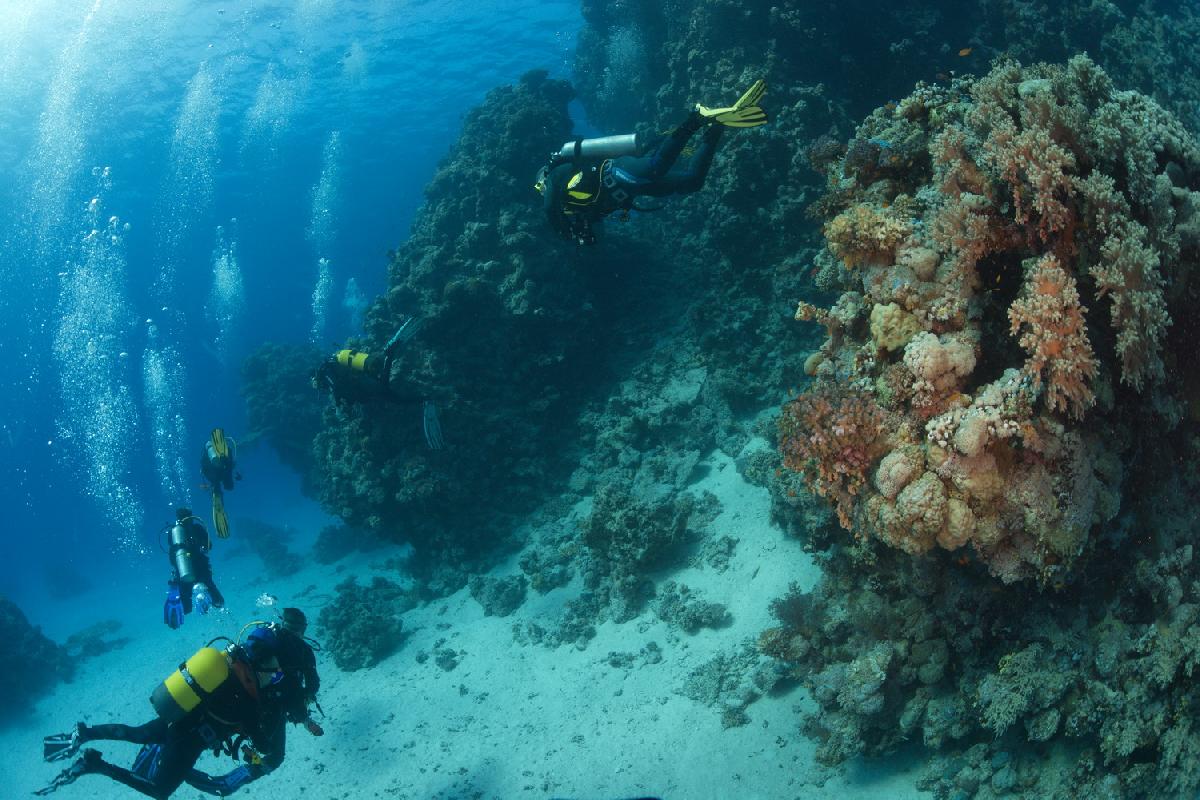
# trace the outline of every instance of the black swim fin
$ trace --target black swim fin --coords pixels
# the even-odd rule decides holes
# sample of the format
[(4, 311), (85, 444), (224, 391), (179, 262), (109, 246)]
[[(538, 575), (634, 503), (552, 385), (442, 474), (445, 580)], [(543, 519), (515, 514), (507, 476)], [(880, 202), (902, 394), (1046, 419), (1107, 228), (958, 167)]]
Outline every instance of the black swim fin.
[(43, 757), (45, 761), (50, 762), (64, 760), (75, 755), (80, 746), (79, 725), (72, 732), (48, 736), (43, 738)]

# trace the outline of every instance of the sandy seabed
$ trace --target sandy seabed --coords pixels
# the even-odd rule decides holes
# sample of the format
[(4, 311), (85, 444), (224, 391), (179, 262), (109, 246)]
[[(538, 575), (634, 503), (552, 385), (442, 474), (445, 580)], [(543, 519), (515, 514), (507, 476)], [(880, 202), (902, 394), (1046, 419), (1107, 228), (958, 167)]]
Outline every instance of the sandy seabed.
[[(586, 649), (517, 644), (513, 624), (534, 621), (548, 627), (579, 589), (578, 581), (542, 596), (530, 591), (524, 604), (509, 618), (487, 617), (466, 590), (404, 614), (406, 637), (398, 651), (373, 668), (345, 674), (320, 655), (325, 736), (317, 739), (298, 726), (289, 726), (287, 757), (281, 769), (237, 793), (235, 797), (324, 800), (366, 798), (422, 799), (569, 798), (604, 800), (654, 794), (664, 800), (846, 798), (903, 798), (924, 796), (912, 787), (922, 764), (910, 755), (829, 770), (813, 763), (814, 744), (798, 733), (799, 712), (812, 707), (806, 690), (797, 687), (749, 705), (750, 724), (725, 730), (719, 713), (678, 693), (689, 673), (719, 653), (730, 653), (772, 624), (768, 605), (793, 582), (810, 589), (819, 573), (799, 544), (769, 523), (769, 494), (743, 481), (730, 457), (717, 453), (706, 459), (704, 474), (688, 491), (714, 493), (723, 509), (704, 535), (739, 539), (728, 569), (688, 568), (660, 577), (685, 584), (702, 599), (727, 604), (733, 624), (690, 636), (662, 622), (649, 610), (625, 625), (602, 624)], [(213, 558), (228, 607), (171, 631), (160, 622), (161, 585), (104, 587), (68, 607), (48, 608), (50, 619), (29, 618), (55, 640), (101, 619), (124, 619), (119, 635), (132, 639), (126, 646), (85, 662), (77, 679), (41, 701), (25, 726), (0, 731), (0, 775), (6, 775), (4, 797), (22, 797), (51, 780), (60, 766), (40, 762), (40, 736), (66, 729), (75, 721), (141, 723), (150, 718), (149, 693), (178, 663), (215, 635), (233, 636), (244, 623), (265, 616), (255, 601), (265, 592), (318, 616), (317, 602), (350, 574), (365, 582), (380, 571), (370, 566), (386, 560), (386, 551), (357, 554), (330, 566), (314, 564), (283, 580), (263, 581), (257, 559), (243, 552), (222, 565), (219, 542)], [(86, 776), (54, 797), (131, 798), (139, 795), (100, 776)], [(638, 652), (651, 641), (660, 646), (662, 662), (612, 667), (609, 652)], [(96, 745), (111, 761), (131, 763), (136, 745), (104, 742)], [(433, 658), (417, 660), (440, 645), (461, 654), (457, 666), (447, 671)], [(198, 767), (221, 774), (235, 763), (205, 755)], [(494, 571), (498, 577), (518, 572), (516, 555)], [(190, 800), (209, 796), (184, 786), (173, 797)]]

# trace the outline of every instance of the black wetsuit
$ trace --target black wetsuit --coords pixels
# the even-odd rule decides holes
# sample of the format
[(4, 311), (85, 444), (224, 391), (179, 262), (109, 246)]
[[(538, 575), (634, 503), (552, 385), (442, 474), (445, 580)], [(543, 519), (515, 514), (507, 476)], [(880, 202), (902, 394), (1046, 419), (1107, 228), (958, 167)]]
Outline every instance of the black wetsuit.
[(309, 719), (308, 704), (315, 699), (320, 684), (315, 655), (311, 646), (302, 638), (285, 629), (276, 628), (274, 653), (285, 676), (278, 684), (258, 689), (263, 709), (254, 743), (262, 758), (262, 764), (239, 769), (224, 776), (216, 777), (197, 771), (190, 772), (186, 780), (192, 786), (206, 792), (228, 794), (269, 773), (282, 764), (286, 754), (286, 722), (301, 723)]
[(212, 486), (214, 492), (234, 489), (235, 467), (232, 455), (223, 459), (214, 457), (215, 454), (210, 451), (211, 443), (206, 443), (203, 449), (200, 464), (202, 474), (207, 482)]
[(265, 710), (259, 699), (252, 667), (238, 665), (243, 677), (233, 674), (196, 709), (175, 722), (169, 723), (161, 717), (136, 727), (119, 724), (82, 726), (80, 742), (100, 740), (124, 741), (158, 747), (143, 750), (142, 756), (152, 760), (138, 764), (131, 771), (98, 758), (90, 772), (102, 774), (147, 796), (162, 800), (169, 797), (185, 780), (199, 758), (207, 750), (217, 750), (234, 735), (244, 735), (261, 748), (260, 752), (268, 753), (271, 737), (264, 732)]
[(351, 350), (345, 350), (335, 354), (322, 363), (314, 375), (317, 387), (329, 391), (337, 406), (378, 401), (421, 404), (423, 397), (404, 391), (392, 382), (391, 374), (395, 353), (395, 347), (382, 356)]
[(277, 657), (285, 678), (276, 688), (289, 722), (298, 723), (305, 721), (309, 717), (308, 704), (315, 699), (320, 686), (320, 679), (316, 667), (316, 657), (312, 648), (302, 637), (282, 628), (278, 634)]
[[(661, 197), (694, 192), (702, 187), (709, 171), (723, 129), (721, 125), (711, 125), (704, 131), (702, 143), (684, 165), (676, 164), (688, 141), (706, 123), (698, 113), (693, 113), (647, 156), (624, 156), (585, 165), (566, 163), (552, 169), (547, 178), (544, 196), (544, 209), (551, 226), (563, 236), (585, 243), (595, 242), (593, 227), (613, 211), (634, 209), (634, 198), (641, 196)], [(573, 197), (569, 184), (576, 174), (582, 175), (573, 190), (586, 197)]]
[(204, 583), (209, 590), (213, 606), (220, 608), (224, 606), (223, 596), (215, 583), (210, 560), (207, 555), (211, 548), (211, 541), (206, 530), (191, 517), (181, 522), (185, 529), (187, 541), (186, 547), (191, 555), (192, 569), (192, 580), (182, 581), (175, 566), (175, 555), (178, 545), (173, 545), (168, 548), (168, 557), (173, 576), (168, 585), (178, 585), (185, 614), (190, 614), (193, 608), (192, 597), (195, 584)]

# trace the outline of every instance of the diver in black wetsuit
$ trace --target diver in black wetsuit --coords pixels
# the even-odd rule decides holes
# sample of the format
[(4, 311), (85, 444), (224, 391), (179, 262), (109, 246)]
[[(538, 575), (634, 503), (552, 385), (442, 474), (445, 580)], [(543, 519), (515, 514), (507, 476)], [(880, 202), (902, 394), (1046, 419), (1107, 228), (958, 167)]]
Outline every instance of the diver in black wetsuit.
[(188, 508), (177, 508), (176, 522), (165, 527), (168, 560), (173, 572), (168, 582), (168, 594), (164, 606), (164, 623), (173, 629), (182, 626), (186, 614), (192, 613), (193, 608), (205, 615), (211, 607), (224, 608), (224, 599), (215, 582), (211, 562), (207, 554), (212, 548), (211, 540), (205, 528)]
[(408, 317), (384, 347), (383, 356), (350, 349), (339, 350), (324, 361), (312, 374), (312, 385), (319, 391), (328, 390), (339, 416), (351, 405), (381, 401), (391, 403), (420, 405), (424, 435), (429, 450), (440, 450), (444, 445), (437, 408), (433, 401), (399, 386), (392, 380), (392, 365), (401, 345), (416, 335), (420, 322), (414, 317)]
[[(648, 155), (638, 155), (639, 145), (635, 135), (568, 142), (539, 173), (535, 187), (543, 196), (543, 207), (549, 223), (559, 234), (580, 244), (594, 244), (596, 240), (595, 226), (612, 212), (636, 210), (635, 199), (641, 196), (659, 197), (695, 192), (703, 186), (724, 127), (753, 127), (767, 123), (767, 116), (757, 104), (765, 92), (765, 83), (759, 79), (732, 107), (713, 109), (700, 106)], [(687, 143), (700, 128), (705, 128), (701, 144), (684, 165), (676, 164)]]
[[(73, 763), (37, 794), (45, 796), (87, 774), (101, 774), (151, 798), (168, 799), (192, 773), (194, 765), (206, 749), (238, 756), (239, 745), (248, 739), (254, 746), (242, 748), (241, 755), (247, 763), (230, 775), (245, 773), (250, 780), (275, 768), (283, 759), (282, 742), (276, 739), (269, 723), (281, 714), (268, 692), (286, 678), (276, 655), (274, 632), (267, 631), (223, 652), (209, 646), (201, 649), (156, 689), (150, 700), (159, 716), (140, 726), (117, 724), (89, 725), (79, 722), (71, 732), (44, 738), (44, 758), (50, 762), (77, 756)], [(144, 745), (130, 770), (107, 761), (94, 749), (79, 749), (83, 744), (102, 740), (123, 741)]]

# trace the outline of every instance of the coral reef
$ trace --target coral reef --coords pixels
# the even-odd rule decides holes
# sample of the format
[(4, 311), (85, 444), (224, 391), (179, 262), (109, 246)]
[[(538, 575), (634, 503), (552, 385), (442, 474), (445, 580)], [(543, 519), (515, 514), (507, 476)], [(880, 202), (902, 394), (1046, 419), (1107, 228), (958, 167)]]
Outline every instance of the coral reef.
[(318, 620), (327, 650), (331, 653), (338, 668), (349, 672), (373, 666), (394, 652), (402, 642), (403, 621), (400, 615), (417, 604), (412, 592), (384, 578), (376, 576), (369, 586), (360, 586), (353, 577), (336, 586), (337, 595), (332, 602), (321, 610)]
[(733, 652), (720, 654), (691, 671), (678, 692), (704, 705), (720, 709), (723, 726), (727, 728), (748, 724), (750, 720), (746, 708), (772, 690), (784, 676), (785, 670), (776, 662), (760, 653), (752, 642), (746, 642)]
[(4, 595), (0, 595), (0, 638), (9, 653), (13, 654), (8, 675), (0, 688), (0, 722), (18, 718), (27, 711), (38, 698), (52, 689), (57, 683), (70, 680), (74, 672), (73, 662), (65, 651), (41, 633), (40, 629), (31, 625), (19, 607)]
[(660, 589), (654, 605), (656, 615), (662, 620), (690, 634), (694, 634), (702, 628), (720, 628), (728, 625), (732, 619), (725, 605), (718, 603), (705, 601), (694, 595), (687, 586), (678, 584), (674, 581), (668, 581)]
[[(1194, 553), (1195, 521), (1187, 500), (1196, 489), (1198, 475), (1168, 476), (1164, 465), (1144, 476), (1145, 500), (1126, 511), (1102, 541), (1104, 559), (1090, 564), (1088, 580), (1056, 592), (1030, 593), (1018, 585), (1004, 586), (981, 569), (954, 568), (949, 557), (915, 559), (874, 542), (870, 575), (864, 580), (862, 562), (834, 549), (825, 560), (825, 578), (813, 593), (795, 591), (772, 605), (780, 626), (765, 631), (758, 644), (813, 690), (819, 709), (805, 720), (805, 731), (819, 740), (818, 759), (832, 765), (858, 754), (879, 755), (912, 740), (922, 742), (933, 756), (921, 785), (941, 797), (1078, 797), (1093, 793), (1122, 797), (1180, 797), (1193, 795), (1200, 786), (1190, 708), (1198, 699), (1193, 677), (1200, 658), (1199, 564)], [(1046, 746), (1069, 741), (1070, 762)], [(1193, 457), (1200, 445), (1194, 438), (1175, 455)]]
[(615, 622), (624, 622), (635, 617), (655, 592), (648, 573), (666, 566), (686, 540), (689, 520), (695, 502), (690, 495), (667, 494), (651, 500), (640, 500), (610, 485), (597, 492), (591, 514), (583, 524), (582, 541), (591, 558), (583, 576), (586, 588), (600, 597)]
[(473, 576), (468, 583), (470, 593), (483, 609), (485, 616), (508, 616), (515, 612), (525, 600), (528, 581), (523, 575), (514, 575), (503, 578), (493, 578), (486, 576)]
[[(928, 86), (865, 119), (853, 141), (905, 142), (912, 161), (905, 171), (864, 170), (847, 155), (829, 163), (827, 195), (817, 207), (834, 218), (825, 231), (840, 273), (826, 276), (845, 290), (830, 311), (802, 302), (796, 317), (824, 323), (827, 339), (808, 363), (817, 383), (785, 406), (779, 432), (785, 467), (803, 473), (808, 487), (832, 501), (842, 527), (913, 554), (966, 547), (1000, 579), (1061, 583), (1089, 548), (1093, 526), (1112, 520), (1119, 509), (1122, 466), (1138, 418), (1165, 430), (1179, 424), (1184, 386), (1164, 370), (1171, 317), (1188, 313), (1189, 256), (1178, 228), (1189, 221), (1200, 181), (1200, 153), (1179, 122), (1144, 97), (1117, 90), (1095, 63), (1080, 55), (1064, 66), (1032, 66), (1002, 61), (985, 78), (958, 80), (951, 87)], [(1098, 435), (1098, 421), (1125, 430), (1125, 435)], [(848, 233), (837, 226), (850, 215)]]
[[(796, 317), (822, 323), (827, 340), (805, 364), (814, 383), (785, 407), (778, 426), (780, 471), (771, 483), (776, 514), (820, 551), (824, 578), (810, 594), (796, 590), (772, 605), (780, 625), (764, 632), (758, 644), (810, 688), (818, 708), (803, 721), (825, 764), (890, 752), (908, 741), (921, 741), (933, 757), (921, 785), (941, 797), (1190, 796), (1200, 787), (1188, 714), (1198, 645), (1193, 514), (1186, 505), (1200, 477), (1189, 465), (1200, 445), (1187, 410), (1195, 395), (1191, 316), (1197, 288), (1191, 269), (1199, 252), (1190, 233), (1200, 180), (1200, 152), (1178, 121), (1145, 97), (1117, 90), (1095, 63), (1080, 55), (1061, 67), (1000, 61), (988, 76), (928, 87), (867, 117), (854, 141), (907, 142), (908, 167), (884, 173), (843, 156), (826, 161), (827, 194), (815, 208), (831, 220), (862, 204), (907, 221), (909, 234), (861, 249), (834, 242), (819, 263), (823, 285), (843, 291), (831, 309), (802, 303)], [(797, 476), (835, 511), (844, 534), (832, 536), (794, 484)]]
[(607, 374), (599, 365), (605, 348), (595, 346), (604, 318), (617, 307), (608, 273), (592, 270), (595, 254), (564, 255), (551, 246), (542, 216), (533, 208), (532, 176), (548, 153), (570, 137), (570, 85), (533, 71), (515, 85), (496, 89), (465, 118), (462, 134), (434, 175), (408, 241), (391, 256), (387, 293), (370, 306), (364, 321), (365, 335), (346, 344), (368, 352), (378, 352), (408, 315), (421, 319), (420, 332), (398, 352), (392, 371), (393, 386), (437, 402), (447, 447), (435, 452), (424, 447), (419, 406), (400, 403), (348, 409), (341, 416), (328, 409), (315, 441), (321, 502), (348, 525), (364, 528), (386, 540), (405, 540), (415, 547), (414, 568), (425, 573), (429, 594), (443, 594), (464, 586), (470, 574), (484, 571), (507, 543), (503, 532), (519, 512), (528, 510), (567, 469), (559, 468), (583, 395)]

